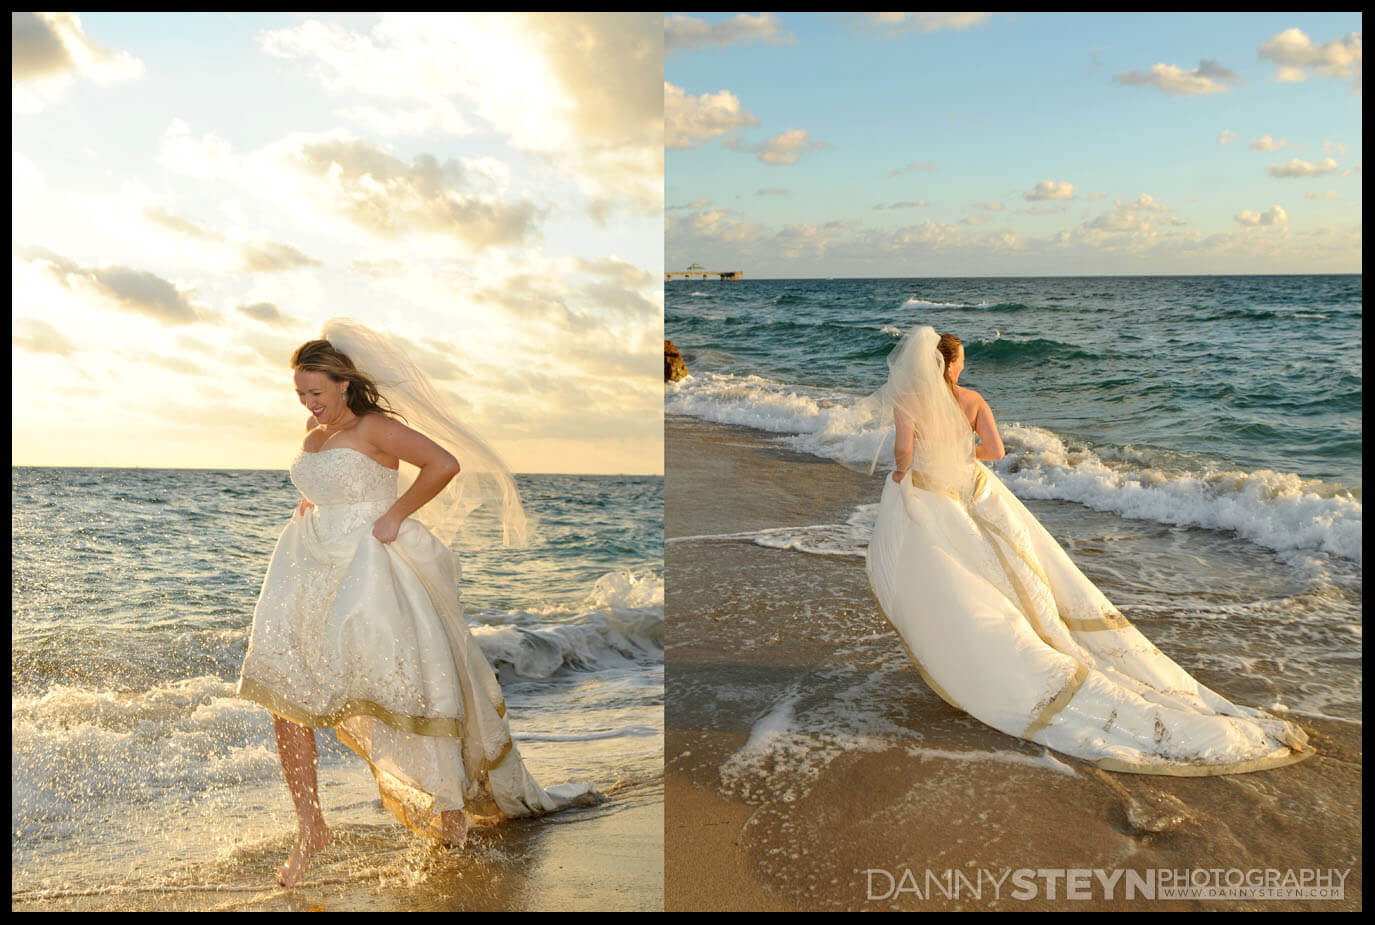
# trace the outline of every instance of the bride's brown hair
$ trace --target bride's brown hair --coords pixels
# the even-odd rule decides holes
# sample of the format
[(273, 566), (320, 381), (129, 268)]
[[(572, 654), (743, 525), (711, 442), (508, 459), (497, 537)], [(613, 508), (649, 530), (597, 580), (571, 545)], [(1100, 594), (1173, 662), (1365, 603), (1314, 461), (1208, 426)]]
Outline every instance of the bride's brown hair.
[(941, 333), (937, 347), (945, 361), (945, 380), (952, 394), (956, 395), (954, 384), (948, 374), (949, 367), (956, 357), (962, 345), (962, 340), (952, 333)]
[(295, 350), (291, 358), (291, 369), (324, 373), (334, 381), (348, 383), (346, 402), (351, 412), (359, 417), (371, 413), (378, 413), (404, 419), (381, 395), (375, 383), (364, 373), (356, 368), (348, 356), (334, 347), (327, 339), (310, 340)]

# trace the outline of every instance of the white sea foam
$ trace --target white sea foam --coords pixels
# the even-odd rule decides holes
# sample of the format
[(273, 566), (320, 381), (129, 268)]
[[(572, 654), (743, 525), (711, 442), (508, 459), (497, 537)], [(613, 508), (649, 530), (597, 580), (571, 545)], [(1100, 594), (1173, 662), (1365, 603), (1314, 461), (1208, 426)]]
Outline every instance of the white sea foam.
[(547, 678), (565, 666), (586, 670), (633, 661), (662, 658), (664, 584), (659, 576), (614, 572), (601, 576), (578, 607), (558, 606), (495, 614), (483, 614), (483, 624), (473, 629), (473, 635), (489, 661), (498, 666), (507, 666), (522, 678)]
[(12, 774), (16, 799), (11, 809), (16, 829), (67, 816), (91, 800), (131, 799), (141, 794), (163, 793), (175, 788), (196, 792), (280, 773), (277, 755), (260, 739), (261, 706), (234, 695), (234, 684), (218, 677), (206, 676), (170, 682), (139, 693), (127, 693), (55, 685), (40, 696), (17, 693), (12, 696)]
[[(1050, 429), (1005, 422), (1001, 429), (1008, 456), (992, 467), (1009, 487), (1022, 498), (1065, 500), (1128, 517), (1177, 525), (1233, 531), (1246, 540), (1282, 552), (1324, 553), (1362, 562), (1361, 501), (1331, 485), (1272, 470), (1244, 471), (1214, 468), (1178, 455), (1166, 459), (1129, 447), (1072, 447)], [(877, 457), (881, 464), (891, 458), (892, 431), (868, 428), (853, 407), (855, 395), (830, 390), (792, 386), (757, 376), (700, 373), (666, 385), (665, 411), (724, 424), (744, 426), (780, 435), (780, 442), (795, 449), (853, 464), (866, 465)]]
[(595, 731), (582, 734), (556, 734), (526, 733), (521, 736), (521, 742), (578, 742), (617, 738), (651, 738), (663, 735), (663, 730), (657, 727), (633, 724), (612, 729)]
[(1012, 424), (1002, 429), (1009, 456), (999, 467), (1002, 479), (1019, 497), (1070, 500), (1091, 508), (1163, 523), (1234, 531), (1248, 541), (1277, 550), (1316, 550), (1362, 562), (1361, 502), (1322, 483), (1267, 469), (1249, 472), (1211, 468), (1179, 471), (1153, 467), (1141, 461), (1117, 462), (1086, 448), (1071, 450), (1060, 437), (1046, 429)]
[(966, 303), (938, 302), (920, 299), (915, 297), (911, 297), (907, 301), (903, 303), (903, 308), (953, 308), (986, 307), (989, 303), (983, 302), (975, 304)]
[(1059, 759), (1048, 749), (1038, 756), (1010, 750), (966, 750), (962, 751), (924, 747), (909, 747), (906, 751), (910, 756), (922, 758), (932, 758), (965, 762), (986, 761), (1024, 766), (1051, 771), (1073, 777), (1078, 777), (1077, 772), (1069, 765)]

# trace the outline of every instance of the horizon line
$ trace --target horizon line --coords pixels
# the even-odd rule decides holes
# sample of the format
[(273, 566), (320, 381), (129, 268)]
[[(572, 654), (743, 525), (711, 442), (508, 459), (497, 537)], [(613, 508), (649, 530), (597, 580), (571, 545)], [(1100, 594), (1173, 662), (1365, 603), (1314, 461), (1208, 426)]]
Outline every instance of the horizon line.
[[(761, 276), (745, 277), (735, 280), (682, 280), (681, 283), (696, 282), (746, 282), (754, 280), (817, 280), (908, 279), (995, 279), (1004, 278), (1037, 279), (1116, 278), (1151, 278), (1155, 277), (1178, 278), (1248, 277), (1319, 276), (1363, 276), (1361, 270), (1340, 272), (1271, 273), (1212, 273), (1180, 274), (1158, 273), (1077, 274), (1039, 275), (1007, 274), (937, 276), (847, 276), (843, 277), (799, 276)], [(674, 280), (665, 280), (666, 284)]]
[[(89, 465), (58, 465), (20, 464), (12, 462), (11, 468), (78, 469), (104, 469), (120, 471), (200, 471), (223, 472), (274, 472), (289, 473), (290, 469), (256, 468), (227, 468), (203, 466), (185, 467)], [(659, 472), (638, 473), (634, 472), (543, 472), (513, 471), (512, 475), (551, 475), (574, 476), (619, 477), (644, 477), (663, 478), (665, 473)]]

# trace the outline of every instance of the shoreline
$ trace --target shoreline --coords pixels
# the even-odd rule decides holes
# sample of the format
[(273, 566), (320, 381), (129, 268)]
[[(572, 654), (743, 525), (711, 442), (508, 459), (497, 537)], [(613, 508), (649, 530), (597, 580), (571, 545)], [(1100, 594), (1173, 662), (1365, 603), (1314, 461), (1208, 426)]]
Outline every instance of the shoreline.
[[(671, 416), (666, 421), (666, 573), (671, 575), (666, 603), (666, 792), (671, 795), (665, 825), (666, 909), (1010, 909), (1014, 910), (1247, 909), (1360, 909), (1360, 725), (1341, 720), (1303, 719), (1320, 754), (1291, 768), (1212, 778), (1115, 775), (993, 730), (944, 704), (923, 684), (871, 601), (862, 559), (768, 548), (720, 534), (845, 520), (855, 505), (877, 501), (878, 477), (862, 477), (831, 462), (771, 445), (766, 434)], [(1028, 868), (1134, 870), (1190, 868), (1349, 869), (1343, 900), (1195, 900), (1053, 899), (1044, 890), (1033, 898), (912, 895), (869, 899), (864, 871), (963, 872)], [(1063, 501), (1028, 504), (1047, 524), (1076, 514)], [(1199, 677), (1228, 696), (1226, 681), (1200, 670)]]
[(12, 895), (12, 911), (567, 911), (572, 910), (657, 911), (663, 908), (662, 826), (664, 797), (658, 781), (612, 788), (611, 800), (595, 807), (575, 808), (548, 816), (474, 827), (464, 849), (442, 849), (408, 833), (397, 823), (377, 823), (385, 810), (357, 808), (332, 826), (334, 840), (313, 859), (301, 883), (289, 891), (271, 885), (275, 871), (292, 847), (290, 811), (281, 812), (273, 834), (233, 848), (220, 862), (202, 869), (206, 883), (182, 882), (133, 887), (126, 884), (83, 889), (57, 895)]

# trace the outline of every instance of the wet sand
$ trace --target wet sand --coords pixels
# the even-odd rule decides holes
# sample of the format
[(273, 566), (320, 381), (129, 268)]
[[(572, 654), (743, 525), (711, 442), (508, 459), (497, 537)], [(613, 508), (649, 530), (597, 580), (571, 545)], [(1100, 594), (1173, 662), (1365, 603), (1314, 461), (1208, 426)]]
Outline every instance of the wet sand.
[[(844, 522), (855, 504), (876, 501), (881, 484), (827, 461), (777, 448), (756, 432), (670, 417), (666, 424), (666, 741), (665, 900), (667, 910), (947, 909), (1032, 910), (1352, 910), (1361, 908), (1361, 748), (1359, 723), (1297, 715), (1319, 754), (1296, 766), (1252, 774), (1197, 778), (1112, 774), (995, 731), (946, 705), (925, 686), (872, 602), (861, 558), (813, 555), (714, 536), (775, 527)], [(1128, 900), (1121, 884), (1110, 899), (1096, 880), (1086, 899), (1067, 898), (1063, 879), (1053, 893), (1041, 879), (1033, 899), (1014, 899), (1011, 881), (996, 891), (986, 877), (1004, 877), (1008, 869), (1134, 871), (1142, 875), (1155, 868), (1346, 870), (1343, 900)], [(1173, 651), (1175, 658), (1222, 695), (1264, 706), (1222, 674), (1195, 666), (1188, 652)], [(1096, 516), (1072, 504), (1035, 501), (1028, 506), (1056, 536), (1066, 519)], [(1110, 561), (1085, 570), (1113, 598)], [(1140, 623), (1148, 637), (1164, 629)]]
[(475, 826), (464, 849), (450, 850), (423, 843), (395, 823), (368, 823), (358, 817), (382, 819), (382, 809), (335, 822), (333, 842), (313, 858), (303, 881), (290, 891), (271, 886), (276, 870), (292, 848), (288, 828), (275, 837), (251, 840), (192, 873), (162, 877), (156, 886), (120, 885), (103, 892), (47, 897), (19, 894), (11, 900), (13, 911), (657, 911), (663, 909), (663, 792), (657, 781), (609, 791), (610, 801), (594, 807), (576, 808), (540, 819), (514, 820), (493, 826)]

